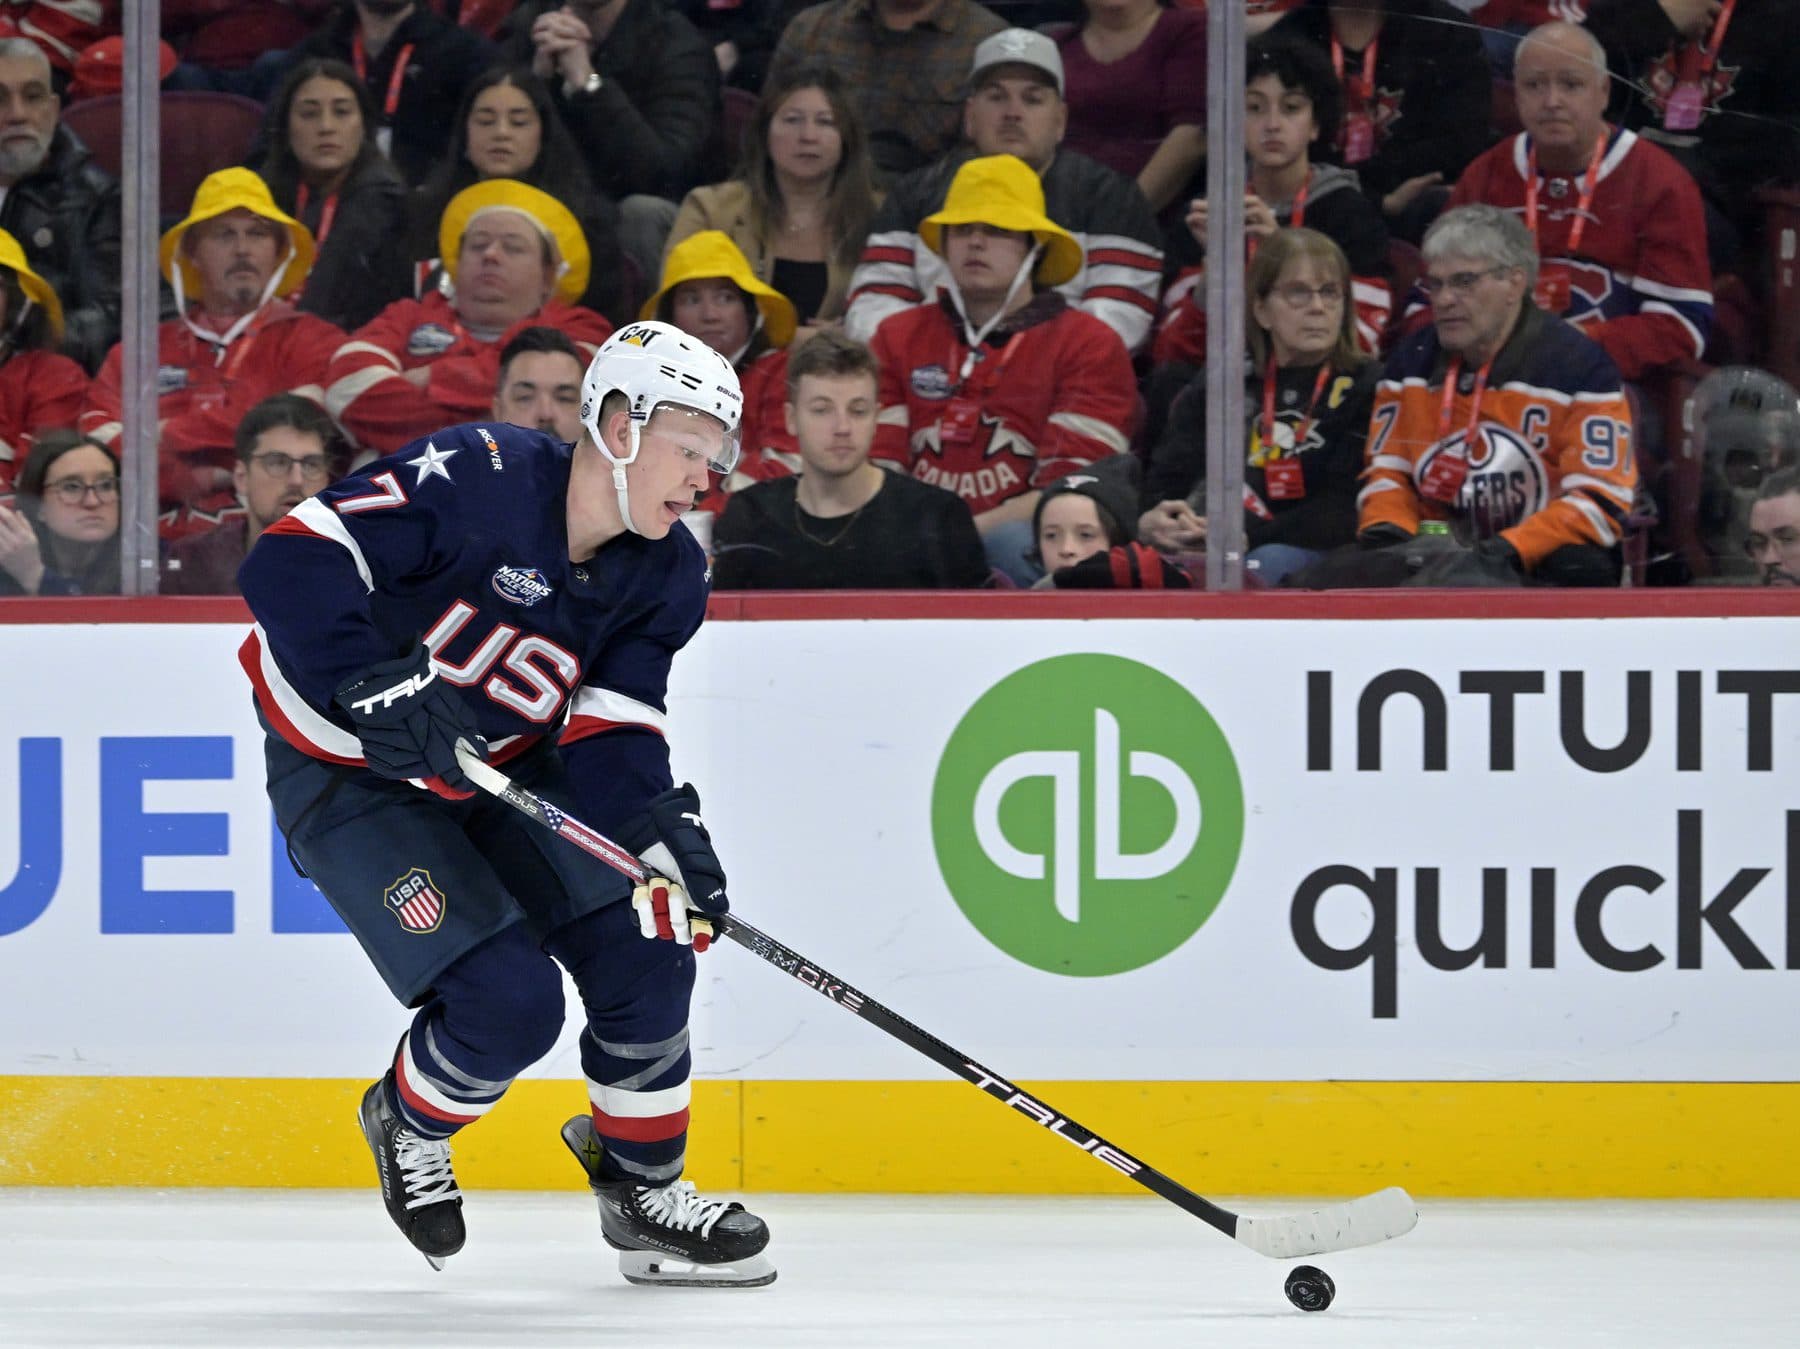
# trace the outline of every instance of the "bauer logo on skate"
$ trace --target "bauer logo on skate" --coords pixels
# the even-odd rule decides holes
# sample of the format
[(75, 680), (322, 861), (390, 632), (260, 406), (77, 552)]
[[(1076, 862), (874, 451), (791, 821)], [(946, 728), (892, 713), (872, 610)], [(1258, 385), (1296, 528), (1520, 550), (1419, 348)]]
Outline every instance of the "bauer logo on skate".
[(383, 895), (384, 903), (395, 915), (403, 928), (410, 932), (421, 934), (435, 932), (442, 922), (447, 903), (446, 897), (423, 868), (414, 867), (387, 887)]
[(1113, 974), (1151, 964), (1184, 944), (1210, 916), (1231, 880), (1243, 835), (1243, 796), (1232, 750), (1212, 717), (1186, 689), (1149, 666), (1109, 655), (1072, 655), (1039, 662), (1008, 676), (977, 700), (954, 731), (941, 759), (933, 794), (933, 829), (939, 863), (952, 896), (982, 935), (1016, 958), (1046, 971), (1076, 976)]

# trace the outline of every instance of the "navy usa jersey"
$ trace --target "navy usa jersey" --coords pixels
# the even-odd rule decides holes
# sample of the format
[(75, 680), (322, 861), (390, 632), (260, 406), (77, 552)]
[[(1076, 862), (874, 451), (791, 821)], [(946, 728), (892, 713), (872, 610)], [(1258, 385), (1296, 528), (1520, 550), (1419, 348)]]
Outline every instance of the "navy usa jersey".
[(458, 689), (498, 763), (550, 737), (559, 739), (584, 807), (602, 828), (616, 828), (671, 783), (665, 734), (666, 690), (672, 656), (693, 636), (703, 618), (709, 585), (704, 551), (683, 526), (654, 542), (627, 531), (582, 563), (570, 562), (565, 511), (573, 449), (539, 432), (505, 424), (450, 427), (367, 466), (304, 502), (259, 536), (240, 572), (240, 586), (257, 622), (239, 652), (267, 727), (304, 754), (348, 766), (365, 762), (351, 721), (333, 702), (335, 691), (370, 667), (426, 643), (441, 677)]

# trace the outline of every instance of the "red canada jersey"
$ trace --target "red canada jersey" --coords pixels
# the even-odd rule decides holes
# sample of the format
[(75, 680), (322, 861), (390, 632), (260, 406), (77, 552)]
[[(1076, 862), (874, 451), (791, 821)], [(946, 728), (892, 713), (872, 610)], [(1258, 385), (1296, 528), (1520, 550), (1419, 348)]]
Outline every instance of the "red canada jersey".
[[(345, 336), (341, 329), (315, 316), (301, 313), (283, 300), (266, 304), (247, 327), (224, 347), (197, 334), (181, 319), (164, 322), (158, 329), (157, 414), (162, 424), (159, 446), (159, 489), (164, 538), (211, 528), (237, 509), (236, 493), (220, 479), (236, 462), (234, 446), (237, 424), (255, 404), (275, 394), (292, 393), (320, 402), (327, 365)], [(87, 405), (79, 420), (80, 430), (113, 445), (122, 431), (122, 347), (114, 345), (89, 389)]]
[(1126, 430), (1135, 408), (1135, 382), (1129, 356), (1114, 329), (1084, 312), (1070, 309), (1057, 291), (1044, 292), (989, 335), (972, 356), (961, 320), (946, 301), (915, 306), (883, 320), (871, 345), (880, 367), (879, 421), (872, 457), (928, 483), (957, 493), (977, 515), (1088, 464), (1129, 448)]
[(29, 350), (16, 353), (0, 365), (0, 500), (10, 500), (17, 472), (22, 468), (38, 430), (75, 426), (87, 394), (89, 381), (84, 370), (70, 358), (51, 351)]
[[(358, 443), (386, 455), (445, 426), (490, 417), (498, 376), (499, 351), (520, 331), (535, 324), (557, 328), (578, 345), (585, 363), (612, 332), (612, 325), (598, 313), (552, 300), (489, 342), (474, 336), (462, 323), (449, 299), (435, 290), (419, 300), (397, 300), (351, 336), (331, 359), (325, 395), (326, 408)], [(404, 372), (430, 366), (429, 377), (422, 389), (404, 377)]]

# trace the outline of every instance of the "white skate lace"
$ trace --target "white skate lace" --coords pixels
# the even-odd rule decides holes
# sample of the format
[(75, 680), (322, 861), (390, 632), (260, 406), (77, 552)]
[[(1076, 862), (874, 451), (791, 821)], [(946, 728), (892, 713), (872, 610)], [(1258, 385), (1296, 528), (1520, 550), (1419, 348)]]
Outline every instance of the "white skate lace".
[(636, 1192), (639, 1204), (646, 1215), (663, 1226), (684, 1231), (698, 1231), (701, 1238), (709, 1238), (713, 1225), (731, 1208), (728, 1201), (710, 1200), (699, 1197), (692, 1181), (678, 1181), (662, 1187), (639, 1187)]
[(395, 1137), (395, 1155), (409, 1198), (405, 1206), (409, 1211), (423, 1206), (461, 1197), (450, 1164), (450, 1146), (447, 1141), (427, 1139), (404, 1129)]

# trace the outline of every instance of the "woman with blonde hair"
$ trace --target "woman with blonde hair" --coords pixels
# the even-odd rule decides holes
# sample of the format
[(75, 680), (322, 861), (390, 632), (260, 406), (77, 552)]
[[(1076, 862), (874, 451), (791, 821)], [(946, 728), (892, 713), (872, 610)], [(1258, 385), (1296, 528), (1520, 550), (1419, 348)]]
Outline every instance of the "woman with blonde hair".
[[(1357, 482), (1379, 366), (1357, 347), (1350, 269), (1344, 253), (1330, 238), (1309, 229), (1286, 229), (1271, 235), (1257, 251), (1247, 274), (1246, 458), (1244, 503), (1248, 569), (1253, 580), (1269, 586), (1355, 536)], [(1144, 484), (1139, 536), (1167, 554), (1194, 553), (1204, 548), (1207, 535), (1204, 372), (1175, 399), (1166, 430), (1153, 449)]]
[(682, 203), (666, 245), (665, 256), (690, 235), (709, 229), (723, 231), (747, 258), (756, 277), (793, 301), (802, 326), (836, 322), (844, 312), (851, 274), (857, 262), (876, 203), (865, 131), (836, 74), (825, 67), (801, 64), (769, 82), (746, 130), (741, 173), (727, 182), (693, 189)]

